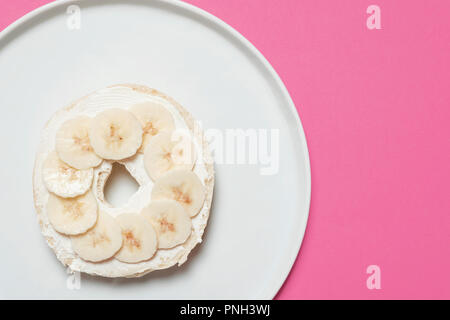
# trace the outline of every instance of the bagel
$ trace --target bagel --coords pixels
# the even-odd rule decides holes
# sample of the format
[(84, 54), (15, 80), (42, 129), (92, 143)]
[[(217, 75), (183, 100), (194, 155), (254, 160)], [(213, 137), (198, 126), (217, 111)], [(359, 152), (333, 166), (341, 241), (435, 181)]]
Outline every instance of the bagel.
[[(121, 84), (101, 89), (86, 96), (54, 114), (43, 129), (35, 161), (33, 176), (33, 188), (34, 202), (41, 231), (59, 261), (73, 272), (80, 272), (103, 277), (140, 277), (150, 272), (185, 263), (191, 251), (202, 239), (210, 213), (214, 184), (214, 169), (212, 157), (204, 133), (189, 112), (172, 98), (156, 90), (141, 85)], [(145, 109), (146, 104), (158, 105), (152, 112), (161, 118), (161, 122), (170, 132), (180, 130), (188, 133), (192, 149), (191, 162), (168, 164), (164, 156), (158, 157), (167, 140), (162, 129), (153, 136), (155, 128), (145, 128), (138, 114), (140, 106)], [(138, 191), (121, 207), (114, 207), (105, 200), (104, 188), (115, 162), (122, 164), (139, 185)], [(84, 153), (77, 156), (67, 137), (76, 124), (77, 130), (86, 130), (89, 141), (82, 142)], [(181, 180), (192, 188), (180, 196), (173, 187)], [(116, 119), (124, 126), (105, 129), (111, 119)], [(166, 214), (176, 221), (167, 227), (167, 220), (156, 220)], [(117, 140), (104, 140), (105, 130), (110, 130), (111, 137), (116, 133)], [(124, 230), (135, 232), (130, 240)], [(161, 105), (170, 114), (159, 109)], [(168, 234), (168, 227), (175, 235)], [(184, 149), (176, 152), (183, 154)]]

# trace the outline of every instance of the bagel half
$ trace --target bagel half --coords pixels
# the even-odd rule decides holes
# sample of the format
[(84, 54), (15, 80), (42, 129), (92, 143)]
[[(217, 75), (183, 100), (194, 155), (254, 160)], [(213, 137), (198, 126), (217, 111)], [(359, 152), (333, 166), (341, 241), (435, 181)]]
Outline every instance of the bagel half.
[[(182, 265), (187, 259), (189, 254), (198, 243), (200, 243), (209, 218), (214, 186), (214, 170), (212, 157), (204, 134), (200, 127), (188, 111), (170, 97), (154, 89), (139, 85), (127, 84), (121, 84), (99, 90), (80, 99), (71, 105), (57, 112), (49, 121), (43, 130), (36, 157), (33, 176), (33, 187), (34, 201), (40, 227), (47, 242), (63, 265), (69, 267), (71, 271), (106, 277), (139, 277), (156, 270), (166, 269), (177, 264)], [(193, 171), (200, 179), (206, 190), (205, 200), (199, 213), (192, 218), (192, 232), (184, 243), (169, 249), (158, 249), (153, 257), (149, 260), (136, 263), (127, 263), (119, 261), (113, 257), (102, 262), (91, 262), (84, 260), (73, 250), (70, 237), (56, 231), (50, 222), (46, 206), (50, 195), (43, 180), (43, 166), (47, 157), (55, 148), (55, 136), (59, 127), (65, 121), (80, 115), (93, 117), (100, 112), (110, 108), (128, 109), (133, 105), (143, 102), (156, 102), (165, 106), (171, 113), (175, 121), (176, 128), (188, 129), (192, 135), (197, 159)], [(150, 201), (153, 182), (148, 176), (144, 168), (142, 154), (137, 153), (133, 156), (123, 160), (103, 160), (101, 164), (94, 168), (94, 174), (92, 190), (96, 198), (98, 209), (107, 213), (114, 217), (130, 212), (139, 213)], [(112, 168), (114, 161), (123, 164), (139, 184), (139, 189), (122, 208), (113, 208), (104, 198), (103, 190)]]

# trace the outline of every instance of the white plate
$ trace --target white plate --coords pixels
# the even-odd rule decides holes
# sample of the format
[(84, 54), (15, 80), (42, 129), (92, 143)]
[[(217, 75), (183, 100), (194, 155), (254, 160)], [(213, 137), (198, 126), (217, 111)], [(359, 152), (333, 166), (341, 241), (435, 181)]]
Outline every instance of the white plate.
[[(179, 1), (137, 1), (91, 0), (87, 1), (59, 1), (45, 6), (29, 14), (2, 32), (0, 38), (0, 89), (2, 156), (1, 176), (2, 230), (0, 234), (0, 298), (101, 298), (124, 299), (273, 298), (286, 278), (299, 250), (307, 221), (310, 197), (310, 171), (307, 147), (300, 121), (290, 96), (271, 66), (249, 42), (222, 21), (199, 9)], [(72, 281), (47, 245), (40, 233), (33, 205), (31, 181), (34, 157), (41, 129), (55, 111), (90, 92), (109, 85), (126, 82), (145, 84), (167, 93), (177, 100), (208, 128), (224, 129), (279, 129), (279, 170), (277, 174), (266, 176), (260, 174), (261, 165), (218, 164), (213, 210), (203, 243), (195, 250), (187, 263), (181, 267), (153, 273), (141, 279), (103, 279), (82, 275), (80, 290), (68, 290), (67, 282)], [(81, 30), (69, 30), (67, 8), (73, 4), (81, 6)]]

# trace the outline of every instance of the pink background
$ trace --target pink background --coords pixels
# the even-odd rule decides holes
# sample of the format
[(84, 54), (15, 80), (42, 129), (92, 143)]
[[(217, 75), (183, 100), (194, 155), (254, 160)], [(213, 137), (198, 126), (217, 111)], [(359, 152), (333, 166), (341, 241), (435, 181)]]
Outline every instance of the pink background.
[[(261, 51), (275, 68), (286, 85), (300, 113), (309, 145), (312, 173), (312, 198), (309, 222), (301, 250), (289, 277), (278, 295), (277, 299), (387, 299), (450, 298), (450, 1), (446, 0), (369, 0), (188, 0), (193, 4), (217, 16), (239, 31)], [(51, 1), (46, 0), (0, 0), (0, 31), (27, 12)], [(377, 264), (381, 269), (381, 290), (368, 290), (366, 286), (366, 267)], [(368, 30), (366, 8), (372, 4), (380, 5), (382, 30)]]

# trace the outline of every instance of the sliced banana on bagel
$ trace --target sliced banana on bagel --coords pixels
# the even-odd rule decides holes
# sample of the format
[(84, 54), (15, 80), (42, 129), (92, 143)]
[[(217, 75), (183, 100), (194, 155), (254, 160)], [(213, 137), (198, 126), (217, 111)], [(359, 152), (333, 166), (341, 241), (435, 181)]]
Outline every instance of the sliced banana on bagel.
[(62, 197), (75, 197), (86, 193), (91, 187), (93, 179), (93, 169), (91, 168), (83, 170), (78, 170), (69, 166), (65, 162), (61, 161), (56, 152), (52, 151), (48, 155), (43, 165), (43, 180), (45, 185), (50, 192)]
[(163, 132), (170, 133), (175, 130), (175, 126), (173, 117), (170, 113), (165, 107), (158, 103), (150, 102), (144, 102), (132, 106), (129, 110), (134, 114), (141, 124), (143, 129), (143, 140), (142, 145), (139, 149), (139, 152), (144, 152), (144, 150), (147, 145), (153, 137)]
[(176, 201), (183, 206), (189, 216), (192, 217), (196, 216), (202, 207), (205, 200), (205, 189), (202, 183), (196, 174), (189, 170), (178, 169), (178, 170), (169, 171), (155, 181), (152, 192), (152, 200), (171, 199)]
[(89, 132), (89, 137), (94, 150), (96, 154), (105, 159), (112, 160), (119, 160), (131, 157), (135, 154), (142, 144), (142, 140), (143, 130), (137, 118), (130, 112), (120, 109), (108, 109), (96, 115), (91, 124)]
[[(199, 124), (186, 109), (169, 96), (149, 87), (127, 84), (123, 84), (100, 89), (79, 99), (69, 106), (55, 113), (43, 129), (36, 156), (33, 177), (33, 194), (40, 227), (47, 243), (55, 253), (58, 260), (71, 271), (106, 277), (140, 277), (150, 272), (161, 270), (185, 263), (193, 249), (201, 242), (209, 218), (214, 184), (214, 171), (212, 158), (206, 138)], [(114, 199), (125, 181), (126, 175), (139, 185), (126, 201), (120, 203)], [(125, 170), (114, 170), (118, 163)]]
[(94, 227), (87, 232), (83, 234), (71, 237), (72, 248), (83, 260), (94, 262), (99, 262), (111, 258), (122, 246), (122, 236), (121, 229), (117, 221), (107, 213), (100, 211), (99, 213), (97, 222)]
[(91, 124), (91, 118), (84, 116), (80, 116), (68, 120), (61, 125), (56, 134), (55, 144), (55, 148), (61, 160), (63, 161), (72, 167), (78, 169), (87, 169), (98, 166), (102, 160), (94, 151), (91, 145), (88, 132)]
[(169, 133), (163, 132), (152, 138), (146, 147), (144, 153), (144, 166), (151, 179), (155, 181), (155, 180), (168, 171), (176, 169), (181, 169), (192, 170), (196, 159), (195, 147), (188, 133), (179, 133), (175, 132)]
[(165, 249), (172, 248), (185, 242), (191, 233), (192, 227), (191, 219), (182, 206), (177, 202), (173, 200), (156, 200), (149, 203), (151, 204), (142, 210), (141, 214), (151, 222), (158, 236), (158, 248)]
[(62, 198), (52, 194), (50, 194), (47, 204), (47, 210), (50, 223), (52, 224), (56, 231), (68, 235), (74, 235), (81, 234), (93, 227), (97, 220), (97, 203), (91, 191), (84, 195), (74, 198)]
[(136, 263), (150, 259), (155, 253), (158, 246), (156, 233), (149, 221), (139, 214), (130, 213), (128, 214), (121, 214), (116, 218), (122, 230), (122, 235), (123, 245), (120, 251), (115, 256), (115, 258), (122, 262), (131, 263)]

